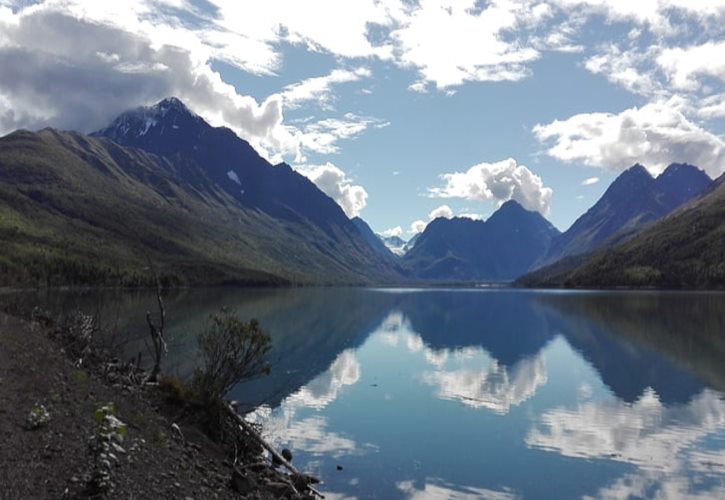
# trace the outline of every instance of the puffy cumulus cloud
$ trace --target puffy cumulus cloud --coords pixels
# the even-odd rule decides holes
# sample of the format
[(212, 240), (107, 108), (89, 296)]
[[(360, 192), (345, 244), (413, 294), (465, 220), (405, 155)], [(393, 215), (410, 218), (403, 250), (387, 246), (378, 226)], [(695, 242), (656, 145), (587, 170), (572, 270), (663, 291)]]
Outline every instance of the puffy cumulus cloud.
[(533, 19), (537, 13), (541, 16), (543, 12), (530, 10), (523, 2), (494, 1), (481, 8), (475, 0), (466, 0), (454, 3), (438, 0), (422, 0), (397, 19), (397, 25), (390, 35), (396, 46), (397, 62), (402, 65), (417, 68), (422, 78), (409, 86), (412, 91), (425, 92), (427, 82), (433, 82), (440, 90), (470, 81), (518, 81), (531, 74), (527, 64), (539, 58), (539, 51), (526, 45), (516, 37), (515, 29), (523, 18)]
[(532, 130), (539, 141), (548, 145), (547, 154), (565, 162), (580, 162), (586, 165), (605, 168), (616, 171), (624, 170), (636, 162), (644, 164), (653, 173), (660, 173), (671, 162), (685, 162), (697, 165), (714, 177), (720, 175), (725, 167), (725, 143), (722, 139), (692, 122), (671, 101), (650, 103), (640, 108), (630, 108), (618, 114), (608, 113), (587, 113), (575, 115), (565, 120), (557, 120), (548, 124), (538, 124)]
[(353, 184), (353, 181), (347, 177), (346, 173), (330, 162), (328, 162), (323, 165), (303, 166), (297, 166), (296, 170), (316, 184), (318, 188), (338, 203), (348, 217), (353, 217), (358, 216), (367, 203), (368, 194), (362, 186)]
[(588, 186), (596, 184), (600, 181), (600, 177), (592, 177), (585, 179), (579, 183), (583, 186)]
[(424, 221), (419, 219), (412, 222), (410, 226), (409, 232), (413, 233), (414, 234), (422, 233), (425, 229), (427, 225), (428, 224)]
[(382, 236), (387, 237), (399, 237), (403, 234), (403, 230), (401, 226), (396, 226), (396, 227), (385, 230), (380, 233)]
[(447, 205), (442, 205), (430, 211), (429, 216), (430, 221), (440, 217), (448, 219), (452, 218), (454, 214), (452, 209)]
[(152, 104), (165, 97), (176, 96), (213, 125), (227, 126), (246, 139), (264, 156), (275, 162), (289, 156), (304, 162), (306, 150), (327, 153), (337, 151), (337, 141), (360, 135), (368, 126), (381, 125), (375, 119), (351, 115), (308, 123), (301, 128), (284, 123), (284, 107), (313, 99), (325, 109), (333, 101), (332, 89), (334, 85), (370, 76), (368, 69), (334, 70), (328, 75), (303, 81), (261, 101), (239, 93), (210, 66), (214, 59), (227, 60), (225, 53), (236, 53), (235, 65), (249, 72), (272, 73), (280, 63), (271, 43), (279, 38), (253, 37), (254, 33), (229, 32), (214, 19), (183, 0), (135, 0), (128, 2), (99, 2), (84, 0), (47, 1), (28, 6), (14, 1), (13, 8), (0, 7), (0, 124), (0, 134), (20, 127), (34, 129), (50, 126), (87, 132), (100, 128), (121, 112), (145, 104)]
[(498, 207), (508, 200), (515, 200), (528, 210), (536, 210), (545, 215), (548, 213), (553, 189), (544, 186), (542, 179), (531, 171), (525, 166), (519, 165), (513, 158), (494, 163), (481, 163), (470, 168), (464, 172), (445, 173), (440, 176), (445, 183), (443, 187), (430, 188), (429, 193), (431, 197), (448, 198), (459, 198), (475, 201), (481, 201), (494, 200)]

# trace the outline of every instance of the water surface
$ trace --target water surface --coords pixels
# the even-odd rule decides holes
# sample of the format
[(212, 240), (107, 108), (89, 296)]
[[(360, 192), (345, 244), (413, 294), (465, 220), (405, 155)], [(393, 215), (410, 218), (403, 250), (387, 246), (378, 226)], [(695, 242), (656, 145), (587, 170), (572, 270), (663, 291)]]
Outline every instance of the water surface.
[[(183, 378), (192, 372), (196, 358), (194, 338), (208, 316), (222, 305), (234, 306), (244, 318), (256, 317), (274, 339), (272, 374), (235, 387), (230, 395), (248, 408), (260, 407), (249, 417), (264, 424), (266, 436), (277, 446), (291, 448), (296, 466), (322, 478), (328, 498), (594, 498), (663, 497), (725, 498), (725, 294), (641, 292), (547, 292), (504, 290), (382, 290), (360, 289), (236, 290), (190, 290), (168, 298), (170, 353), (165, 362)], [(123, 332), (129, 357), (144, 344), (143, 311), (154, 302), (144, 294), (114, 298), (116, 323)], [(66, 308), (72, 303), (89, 308), (90, 297), (65, 296), (47, 299)]]

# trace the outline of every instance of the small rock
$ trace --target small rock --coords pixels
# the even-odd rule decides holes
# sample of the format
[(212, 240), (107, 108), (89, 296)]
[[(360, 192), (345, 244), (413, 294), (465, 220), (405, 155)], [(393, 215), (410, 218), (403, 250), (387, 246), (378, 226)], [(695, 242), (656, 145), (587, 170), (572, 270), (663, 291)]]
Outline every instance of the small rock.
[(344, 468), (340, 465), (337, 465), (336, 469), (339, 471), (342, 471), (343, 469)]

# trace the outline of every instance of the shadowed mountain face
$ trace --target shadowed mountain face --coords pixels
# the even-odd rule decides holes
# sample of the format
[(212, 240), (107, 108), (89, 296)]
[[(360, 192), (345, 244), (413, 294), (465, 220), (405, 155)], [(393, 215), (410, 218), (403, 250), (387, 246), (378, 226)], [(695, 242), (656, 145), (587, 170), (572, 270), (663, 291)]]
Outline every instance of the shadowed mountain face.
[(529, 286), (618, 287), (709, 288), (725, 288), (725, 177), (720, 177), (708, 193), (682, 207), (663, 219), (646, 228), (628, 241), (617, 246), (595, 253), (567, 268), (544, 268), (522, 279), (522, 284)]
[(297, 222), (306, 219), (326, 231), (333, 240), (342, 237), (355, 238), (359, 236), (355, 227), (336, 203), (321, 191), (307, 178), (295, 172), (286, 164), (272, 165), (265, 160), (245, 141), (228, 128), (211, 126), (192, 112), (179, 99), (169, 98), (151, 107), (141, 108), (124, 113), (106, 128), (91, 135), (106, 137), (121, 145), (135, 147), (167, 158), (174, 164), (194, 164), (219, 186), (244, 206), (260, 210), (276, 218)]
[(554, 241), (549, 251), (539, 264), (549, 264), (563, 258), (589, 252), (603, 246), (610, 246), (627, 239), (648, 224), (665, 216), (684, 203), (700, 195), (712, 184), (712, 180), (701, 170), (693, 166), (685, 164), (671, 164), (658, 178), (654, 179), (643, 166), (637, 164), (621, 174), (610, 186), (598, 202), (576, 221), (570, 228)]
[(395, 261), (396, 257), (380, 238), (374, 232), (362, 218), (358, 217), (351, 218), (351, 220), (367, 243), (379, 254), (387, 260)]
[(170, 282), (197, 284), (367, 283), (396, 281), (400, 275), (394, 264), (375, 253), (340, 207), (307, 179), (284, 165), (272, 166), (256, 154), (252, 148), (228, 129), (212, 128), (176, 99), (168, 99), (153, 107), (126, 113), (94, 137), (48, 129), (37, 133), (21, 131), (0, 138), (0, 234), (6, 243), (0, 251), (0, 285), (142, 284), (151, 281), (150, 262)]
[(418, 238), (415, 245), (404, 257), (403, 265), (419, 278), (430, 280), (497, 281), (508, 281), (526, 273), (536, 261), (546, 253), (552, 241), (559, 233), (548, 221), (537, 212), (527, 211), (515, 201), (508, 201), (485, 222), (472, 220), (467, 218), (437, 219), (430, 223)]

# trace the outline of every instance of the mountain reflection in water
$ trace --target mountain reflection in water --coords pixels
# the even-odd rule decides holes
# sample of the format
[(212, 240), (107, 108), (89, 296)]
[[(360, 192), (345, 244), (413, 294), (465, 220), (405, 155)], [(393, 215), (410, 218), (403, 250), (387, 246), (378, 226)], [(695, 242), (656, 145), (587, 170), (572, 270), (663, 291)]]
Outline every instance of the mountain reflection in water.
[[(359, 289), (224, 290), (188, 290), (167, 298), (169, 355), (165, 363), (183, 377), (191, 374), (196, 363), (195, 336), (208, 316), (224, 305), (235, 307), (243, 318), (256, 318), (273, 337), (271, 376), (237, 385), (228, 396), (256, 409), (248, 417), (264, 423), (265, 433), (276, 445), (292, 448), (298, 466), (322, 477), (329, 496), (369, 498), (546, 498), (655, 496), (709, 498), (725, 496), (725, 294), (640, 292), (548, 292), (505, 290), (383, 290)], [(129, 357), (142, 349), (145, 332), (142, 312), (153, 303), (147, 295), (103, 297), (116, 311), (116, 324)], [(69, 295), (45, 296), (48, 307), (69, 308), (68, 304), (89, 307), (87, 298)]]

